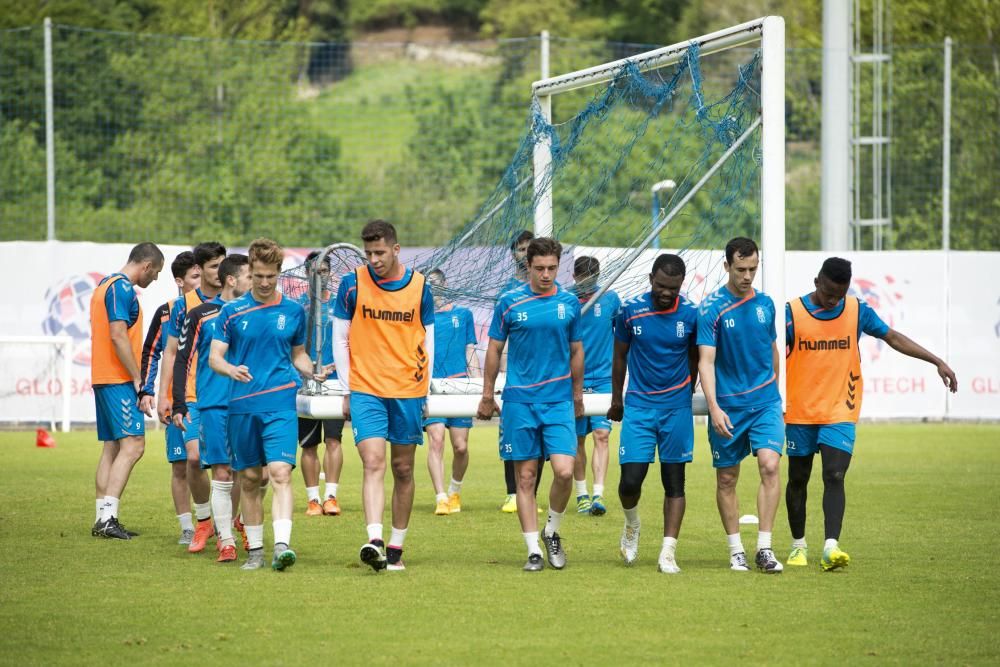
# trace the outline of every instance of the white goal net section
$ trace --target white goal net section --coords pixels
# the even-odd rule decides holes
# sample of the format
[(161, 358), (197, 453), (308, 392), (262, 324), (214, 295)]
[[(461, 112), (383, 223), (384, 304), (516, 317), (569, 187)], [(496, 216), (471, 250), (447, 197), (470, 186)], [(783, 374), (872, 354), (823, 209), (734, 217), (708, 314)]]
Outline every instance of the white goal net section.
[[(535, 236), (555, 236), (565, 247), (558, 280), (572, 290), (572, 259), (585, 255), (600, 260), (600, 289), (584, 307), (584, 313), (609, 288), (625, 300), (647, 290), (649, 270), (660, 246), (682, 255), (688, 267), (683, 293), (697, 304), (725, 281), (722, 257), (727, 240), (741, 235), (756, 239), (762, 248), (758, 285), (777, 303), (776, 331), (784, 331), (784, 87), (784, 20), (780, 17), (766, 17), (660, 49), (534, 82), (528, 125), (496, 190), (485, 199), (481, 214), (449, 242), (415, 264), (422, 270), (441, 268), (448, 277), (448, 298), (487, 317), (511, 270), (509, 243), (518, 230), (533, 229)], [(473, 416), (482, 390), (481, 380), (434, 381), (427, 409), (433, 417)], [(315, 418), (339, 418), (343, 407), (337, 385), (302, 392), (297, 400), (300, 415)], [(586, 415), (606, 414), (610, 394), (589, 394), (585, 400)], [(705, 402), (696, 400), (693, 408), (703, 415)]]
[(8, 426), (41, 425), (54, 429), (58, 427), (63, 431), (69, 431), (71, 423), (71, 398), (74, 392), (72, 372), (73, 366), (73, 339), (68, 336), (0, 336), (0, 422)]

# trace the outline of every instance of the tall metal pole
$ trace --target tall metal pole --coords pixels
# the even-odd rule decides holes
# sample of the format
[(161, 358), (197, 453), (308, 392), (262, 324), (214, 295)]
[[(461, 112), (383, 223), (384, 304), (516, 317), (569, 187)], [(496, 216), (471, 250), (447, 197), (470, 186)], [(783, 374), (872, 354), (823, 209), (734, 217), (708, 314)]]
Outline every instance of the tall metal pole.
[(44, 20), (44, 84), (45, 106), (46, 158), (47, 222), (47, 240), (56, 240), (55, 181), (54, 111), (53, 96), (52, 24), (47, 16)]
[[(785, 26), (783, 17), (770, 16), (764, 19), (761, 49), (761, 110), (762, 122), (761, 149), (762, 158), (761, 177), (761, 209), (762, 227), (761, 250), (763, 262), (762, 288), (772, 299), (775, 305), (774, 323), (779, 341), (783, 341), (785, 333), (785, 144)], [(778, 386), (784, 405), (785, 397), (785, 354), (778, 354)], [(842, 230), (843, 242), (846, 242), (846, 219)], [(841, 147), (846, 161), (846, 140)], [(785, 347), (779, 343), (779, 350)]]
[(821, 246), (824, 251), (844, 251), (850, 248), (849, 235), (849, 161), (851, 112), (849, 91), (850, 24), (849, 3), (842, 0), (831, 0), (823, 3), (821, 157)]
[(942, 249), (946, 251), (950, 250), (950, 160), (951, 138), (951, 86), (952, 40), (949, 36), (944, 39), (943, 123), (942, 158)]
[[(552, 215), (551, 143), (550, 137), (546, 135), (542, 137), (536, 137), (533, 153), (534, 191), (535, 206), (534, 215), (534, 233), (536, 237), (551, 237), (553, 228)], [(550, 41), (548, 31), (542, 31), (540, 41), (540, 69), (543, 80), (549, 78), (550, 57)], [(551, 123), (551, 95), (546, 94), (538, 97), (538, 102), (543, 116), (547, 123)]]

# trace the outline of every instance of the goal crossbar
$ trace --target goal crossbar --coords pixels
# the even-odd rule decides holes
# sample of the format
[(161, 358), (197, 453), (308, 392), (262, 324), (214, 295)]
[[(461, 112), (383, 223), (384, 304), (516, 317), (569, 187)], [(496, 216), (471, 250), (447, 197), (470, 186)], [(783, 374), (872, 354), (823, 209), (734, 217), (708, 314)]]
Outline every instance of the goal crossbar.
[(621, 68), (630, 62), (643, 71), (654, 69), (672, 64), (684, 58), (691, 45), (697, 43), (703, 56), (729, 48), (760, 41), (764, 24), (768, 17), (763, 17), (755, 20), (682, 42), (611, 62), (534, 82), (532, 86), (533, 92), (536, 96), (548, 96), (610, 81)]

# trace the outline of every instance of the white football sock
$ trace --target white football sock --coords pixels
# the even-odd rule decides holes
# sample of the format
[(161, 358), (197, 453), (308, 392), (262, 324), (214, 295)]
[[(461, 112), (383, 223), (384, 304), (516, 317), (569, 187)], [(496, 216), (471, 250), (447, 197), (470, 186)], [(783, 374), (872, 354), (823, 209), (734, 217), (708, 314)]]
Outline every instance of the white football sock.
[(337, 497), (338, 487), (338, 483), (327, 482), (325, 485), (325, 494), (327, 498), (333, 497)]
[(824, 543), (824, 551), (834, 548), (838, 548), (838, 540), (834, 539), (826, 539)]
[(539, 543), (539, 533), (536, 531), (532, 532), (524, 532), (523, 535), (528, 551), (529, 555), (534, 554), (542, 555), (542, 552)]
[(210, 502), (213, 516), (220, 541), (233, 540), (232, 503), (231, 494), (233, 485), (233, 481), (223, 481), (211, 480), (211, 487)]
[(391, 530), (391, 534), (389, 542), (387, 546), (403, 549), (405, 537), (408, 529), (398, 529), (392, 526)]
[(741, 537), (739, 533), (733, 534), (727, 535), (727, 539), (730, 552), (731, 555), (742, 552), (746, 552), (741, 541)]
[(544, 530), (544, 534), (550, 537), (559, 530), (563, 516), (563, 513), (554, 511), (550, 508), (548, 511), (548, 518)]
[(806, 538), (802, 538), (800, 539), (793, 539), (791, 546), (793, 548), (807, 548)]
[(320, 502), (319, 488), (317, 484), (317, 486), (306, 487), (307, 495), (307, 500), (310, 501)]
[(101, 517), (105, 521), (111, 518), (117, 518), (119, 511), (119, 505), (120, 501), (119, 499), (111, 496), (105, 496), (104, 498)]
[(203, 521), (211, 518), (211, 501), (204, 503), (194, 503), (195, 517), (198, 521)]
[(247, 535), (248, 545), (248, 549), (263, 549), (263, 525), (259, 525), (253, 526), (249, 525), (245, 525), (244, 528)]
[(180, 525), (182, 531), (188, 530), (193, 531), (194, 529), (193, 520), (190, 511), (176, 516)]
[(376, 540), (382, 540), (383, 530), (383, 524), (379, 523), (375, 524), (367, 524), (367, 532), (369, 541)]
[(588, 495), (588, 490), (586, 478), (582, 480), (574, 480), (575, 484), (576, 496)]
[(282, 544), (289, 545), (292, 528), (292, 519), (274, 519), (272, 523), (274, 538), (274, 544)]
[(96, 506), (96, 515), (95, 522), (101, 520), (101, 511), (104, 503), (103, 498), (98, 499), (97, 498), (95, 502)]
[(641, 524), (639, 516), (638, 503), (635, 507), (628, 509), (623, 509), (626, 520), (626, 525), (633, 528), (639, 528)]
[(664, 537), (662, 543), (661, 554), (673, 556), (675, 554), (677, 542), (677, 538), (671, 537)]
[(463, 481), (458, 481), (453, 478), (450, 479), (448, 490), (448, 495), (456, 494), (460, 494)]
[(772, 549), (772, 533), (769, 531), (758, 531), (757, 549), (758, 551), (762, 549)]
[(596, 482), (593, 486), (593, 496), (603, 496), (604, 486), (603, 484), (596, 484)]
[(435, 495), (435, 499), (436, 503), (446, 502), (448, 498), (448, 496), (446, 493), (442, 492), (443, 493), (438, 493)]

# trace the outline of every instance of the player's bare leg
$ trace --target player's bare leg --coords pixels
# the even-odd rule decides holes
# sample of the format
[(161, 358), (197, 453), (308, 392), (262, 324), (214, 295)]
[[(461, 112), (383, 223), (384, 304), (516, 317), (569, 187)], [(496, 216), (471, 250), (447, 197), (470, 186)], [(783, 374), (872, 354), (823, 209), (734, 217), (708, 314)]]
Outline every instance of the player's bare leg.
[(759, 528), (756, 558), (758, 569), (768, 573), (779, 573), (783, 568), (781, 564), (774, 556), (772, 548), (772, 532), (781, 494), (780, 475), (780, 453), (769, 449), (758, 449), (756, 457), (761, 480), (757, 496), (757, 507), (759, 522)]
[(742, 544), (739, 529), (739, 509), (736, 489), (740, 473), (740, 464), (733, 466), (716, 469), (717, 484), (716, 498), (721, 520), (727, 537), (730, 554), (730, 566), (733, 571), (749, 571), (744, 548)]
[(448, 486), (448, 497), (449, 509), (451, 513), (457, 513), (461, 511), (461, 488), (469, 463), (468, 442), (470, 428), (453, 427), (448, 429), (453, 453), (451, 479)]
[(185, 442), (186, 458), (186, 472), (187, 484), (194, 502), (196, 524), (195, 533), (187, 551), (194, 553), (200, 552), (205, 548), (207, 541), (214, 533), (212, 524), (211, 505), (211, 488), (207, 473), (201, 468), (199, 446), (199, 442), (196, 438)]
[(187, 465), (186, 461), (175, 461), (171, 463), (171, 494), (177, 516), (182, 518), (182, 535), (178, 544), (189, 545), (194, 535), (194, 528), (191, 519), (191, 509), (190, 492), (187, 480)]
[(338, 487), (343, 465), (343, 451), (341, 441), (329, 436), (325, 441), (324, 465), (326, 488), (324, 496), (324, 514), (331, 515), (340, 515), (340, 508), (337, 499)]
[(573, 488), (574, 457), (561, 454), (554, 454), (549, 458), (553, 474), (553, 479), (550, 489), (548, 518), (542, 536), (546, 547), (549, 564), (556, 569), (562, 569), (566, 563), (565, 553), (561, 545), (561, 538), (558, 531)]
[(602, 516), (606, 511), (603, 495), (609, 457), (609, 443), (610, 431), (603, 429), (597, 429), (592, 432), (593, 442), (593, 453), (591, 459), (591, 464), (594, 482), (591, 514), (595, 516)]
[(367, 438), (357, 444), (357, 449), (363, 465), (362, 494), (362, 502), (369, 542), (363, 545), (359, 554), (362, 561), (377, 571), (386, 568), (386, 560), (383, 537), (384, 491), (384, 483), (386, 463), (386, 441), (382, 438)]
[[(320, 468), (320, 464), (317, 450), (318, 446), (302, 447), (299, 464), (307, 491), (309, 504), (306, 514), (310, 516), (317, 516), (322, 515), (321, 501), (318, 491)], [(319, 428), (319, 422), (316, 422), (316, 428)]]
[(587, 465), (586, 436), (577, 436), (577, 451), (574, 466), (574, 480), (577, 512), (583, 514), (589, 513), (591, 509), (591, 498), (587, 486)]
[(248, 560), (241, 569), (252, 570), (263, 568), (263, 512), (261, 499), (263, 475), (261, 467), (251, 467), (240, 471), (238, 476), (241, 488), (241, 501), (240, 506), (248, 541)]
[(274, 550), (272, 568), (279, 571), (287, 569), (296, 562), (296, 554), (289, 548), (292, 525), (292, 516), (294, 509), (294, 497), (292, 485), (292, 466), (284, 462), (276, 461), (268, 464), (270, 483), (273, 489), (272, 504), (272, 514), (274, 541)]
[(415, 485), (413, 473), (416, 445), (400, 445), (394, 444), (390, 446), (391, 458), (391, 465), (394, 482), (391, 504), (391, 533), (387, 548), (387, 569), (391, 571), (405, 569), (402, 560), (403, 547), (413, 504)]
[(427, 462), (428, 470), (434, 490), (436, 506), (435, 515), (446, 515), (450, 513), (447, 503), (447, 497), (444, 484), (444, 450), (446, 430), (445, 423), (432, 423), (427, 425), (426, 430), (428, 439)]

